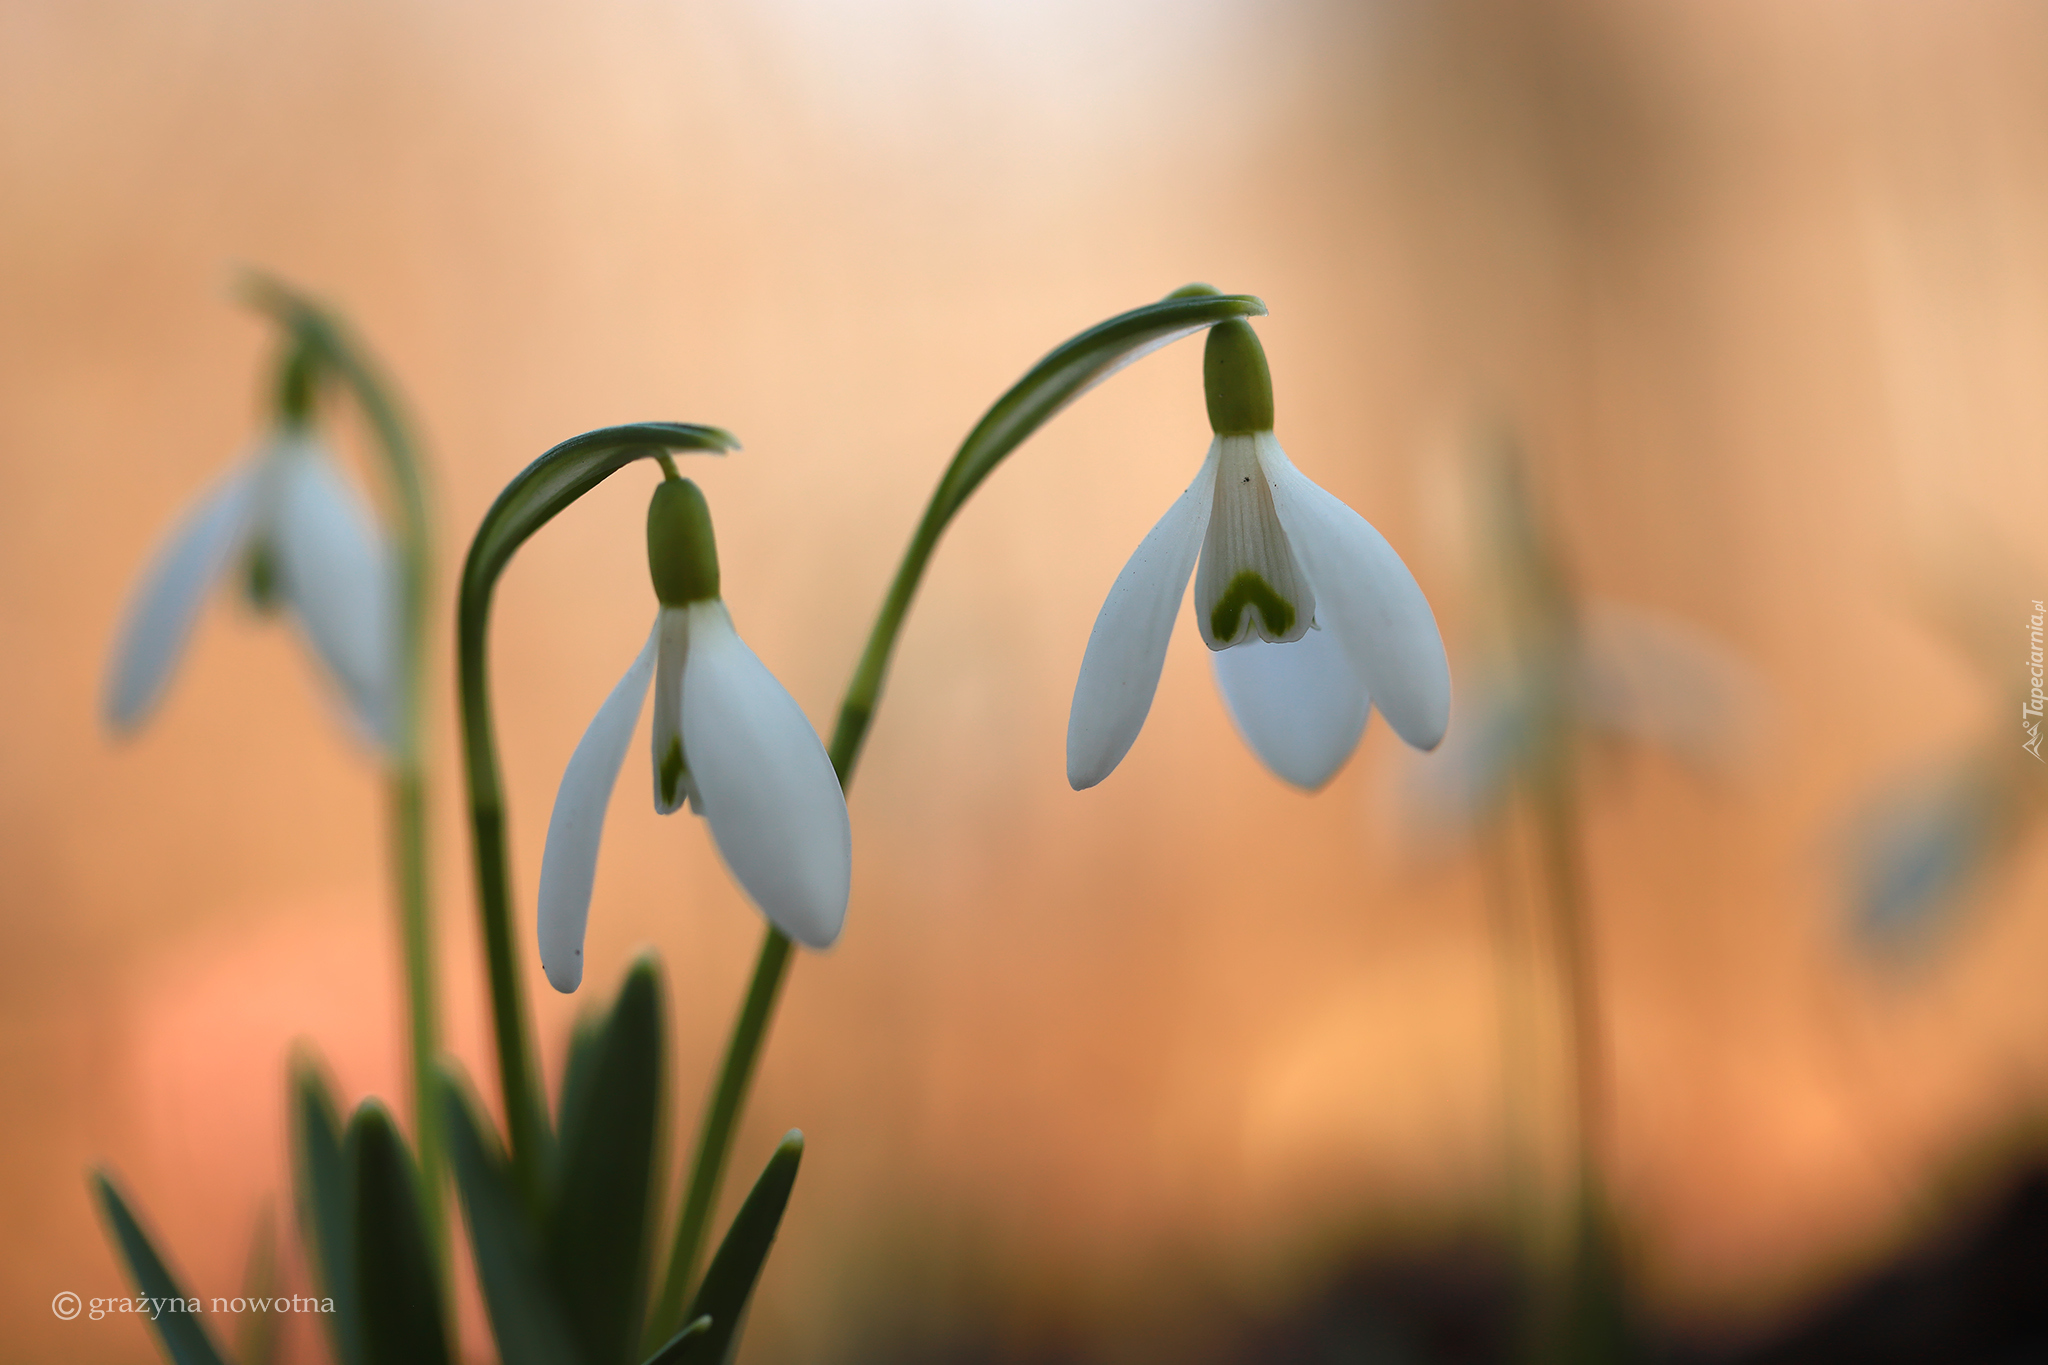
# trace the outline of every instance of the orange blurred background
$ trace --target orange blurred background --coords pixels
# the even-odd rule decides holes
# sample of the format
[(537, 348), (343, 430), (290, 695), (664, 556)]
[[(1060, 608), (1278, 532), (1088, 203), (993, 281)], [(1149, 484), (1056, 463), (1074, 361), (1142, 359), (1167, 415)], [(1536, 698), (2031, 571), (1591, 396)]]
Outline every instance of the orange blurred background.
[[(1941, 950), (1904, 974), (1875, 969), (1846, 934), (1840, 829), (1873, 786), (1987, 732), (2005, 738), (2032, 599), (2048, 595), (2048, 16), (2038, 4), (1912, 0), (970, 3), (184, 3), (14, 1), (0, 18), (0, 532), (0, 862), (12, 972), (0, 1002), (0, 1333), (18, 1359), (144, 1361), (156, 1350), (136, 1320), (57, 1322), (51, 1295), (123, 1293), (83, 1173), (109, 1162), (200, 1294), (233, 1293), (260, 1202), (286, 1206), (281, 1079), (292, 1040), (311, 1040), (351, 1094), (403, 1095), (395, 951), (374, 766), (346, 742), (296, 642), (222, 596), (147, 732), (120, 747), (98, 725), (99, 675), (130, 584), (178, 508), (257, 434), (269, 335), (226, 296), (233, 266), (259, 264), (340, 305), (405, 388), (433, 458), (444, 602), (469, 531), (512, 472), (578, 430), (645, 418), (726, 424), (746, 451), (688, 469), (712, 499), (735, 623), (823, 728), (929, 486), (984, 406), (1060, 339), (1193, 279), (1259, 295), (1289, 453), (1387, 533), (1433, 598), (1461, 681), (1488, 621), (1456, 509), (1469, 438), (1510, 421), (1584, 592), (1686, 620), (1748, 663), (1770, 699), (1750, 769), (1712, 782), (1652, 753), (1625, 756), (1589, 787), (1587, 850), (1614, 1068), (1613, 1185), (1654, 1311), (1683, 1330), (1744, 1331), (1796, 1306), (1929, 1224), (1969, 1168), (2023, 1133), (2048, 1087), (2048, 848), (2033, 838), (1988, 881)], [(750, 1359), (823, 1361), (945, 1313), (1058, 1311), (1160, 1350), (1219, 1306), (1273, 1305), (1334, 1246), (1439, 1242), (1497, 1218), (1503, 1106), (1494, 958), (1469, 847), (1415, 836), (1399, 795), (1409, 757), (1376, 720), (1350, 767), (1313, 799), (1271, 779), (1232, 734), (1193, 631), (1178, 630), (1146, 733), (1109, 783), (1077, 796), (1063, 780), (1065, 710), (1091, 622), (1121, 562), (1194, 471), (1207, 437), (1192, 343), (1147, 359), (1061, 416), (993, 478), (948, 535), (911, 618), (851, 802), (857, 865), (845, 938), (794, 970), (735, 1163), (750, 1171), (784, 1128), (803, 1127), (811, 1153), (750, 1328)], [(641, 641), (651, 609), (639, 538), (647, 471), (629, 471), (557, 521), (517, 560), (498, 597), (495, 670), (517, 884), (527, 917), (553, 788), (582, 727)], [(641, 943), (668, 962), (681, 1112), (695, 1113), (760, 931), (700, 827), (649, 812), (636, 751), (613, 806), (591, 922), (587, 996), (603, 996)], [(449, 1035), (474, 1075), (486, 1076), (484, 1006), (444, 658), (437, 682), (436, 872)], [(1972, 589), (2010, 632), (2011, 676), (1985, 677), (1945, 642), (1922, 605), (1962, 545), (1999, 551)], [(551, 1069), (581, 1000), (557, 997), (527, 961)]]

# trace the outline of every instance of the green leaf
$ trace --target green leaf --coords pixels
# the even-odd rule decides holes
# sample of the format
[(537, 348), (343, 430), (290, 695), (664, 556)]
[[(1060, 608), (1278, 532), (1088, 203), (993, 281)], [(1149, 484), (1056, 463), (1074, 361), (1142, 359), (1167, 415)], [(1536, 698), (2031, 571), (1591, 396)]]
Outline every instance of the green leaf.
[(779, 1144), (733, 1222), (707, 1270), (686, 1317), (692, 1320), (708, 1315), (713, 1321), (709, 1329), (673, 1357), (674, 1361), (724, 1365), (736, 1349), (742, 1317), (776, 1235), (795, 1180), (805, 1143), (801, 1132), (793, 1129)]
[(312, 1057), (302, 1053), (294, 1059), (291, 1078), (294, 1173), (299, 1214), (317, 1283), (335, 1310), (326, 1316), (339, 1365), (364, 1365), (360, 1308), (355, 1291), (352, 1211), (354, 1205), (338, 1110), (324, 1076)]
[(152, 1325), (174, 1365), (224, 1365), (223, 1357), (210, 1338), (196, 1313), (186, 1310), (193, 1301), (164, 1262), (107, 1173), (99, 1169), (91, 1175), (102, 1209), (140, 1297), (153, 1301)]
[(695, 1345), (710, 1332), (714, 1321), (705, 1315), (689, 1323), (645, 1361), (642, 1365), (680, 1365), (690, 1358), (689, 1354)]
[(1251, 295), (1179, 295), (1123, 313), (1077, 335), (1048, 354), (994, 404), (966, 438), (941, 481), (926, 520), (942, 527), (980, 484), (1007, 455), (1074, 399), (1142, 356), (1223, 321), (1267, 314), (1264, 302)]
[(599, 1038), (589, 1047), (580, 1082), (564, 1087), (564, 1109), (560, 1117), (557, 1178), (550, 1202), (544, 1243), (551, 1276), (586, 1359), (596, 1365), (629, 1365), (641, 1325), (648, 1270), (648, 1216), (652, 1203), (664, 1032), (661, 979), (655, 958), (645, 954), (634, 963)]
[(542, 1244), (508, 1162), (487, 1120), (481, 1118), (460, 1077), (443, 1068), (441, 1082), (451, 1163), (467, 1216), (472, 1254), (503, 1365), (583, 1365), (548, 1274)]
[(418, 1200), (418, 1180), (411, 1156), (387, 1109), (373, 1097), (357, 1107), (345, 1140), (355, 1199), (353, 1230), (356, 1287), (360, 1297), (364, 1354), (375, 1365), (451, 1365), (439, 1271), (425, 1232)]
[[(594, 1078), (610, 1021), (610, 1015), (592, 1010), (579, 1015), (572, 1029), (556, 1111), (557, 1125), (565, 1122), (568, 1114), (580, 1112), (587, 1107), (589, 1086)], [(550, 1172), (550, 1190), (559, 1185), (561, 1151), (558, 1143), (551, 1155), (555, 1163)]]

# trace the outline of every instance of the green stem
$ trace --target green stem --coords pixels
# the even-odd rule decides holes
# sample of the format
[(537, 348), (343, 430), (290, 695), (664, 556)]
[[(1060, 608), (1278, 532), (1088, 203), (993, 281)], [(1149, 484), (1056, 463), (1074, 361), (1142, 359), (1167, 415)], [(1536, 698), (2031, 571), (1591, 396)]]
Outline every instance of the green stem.
[(457, 612), (458, 692), (481, 926), (490, 991), (498, 1072), (515, 1178), (533, 1212), (543, 1207), (550, 1129), (528, 1029), (513, 939), (504, 795), (496, 747), (488, 678), (488, 626), (497, 579), (519, 547), (546, 523), (611, 474), (641, 458), (660, 458), (666, 450), (721, 451), (738, 447), (735, 437), (717, 428), (655, 422), (586, 433), (549, 449), (502, 490), (471, 542), (461, 574)]
[(249, 299), (289, 329), (295, 339), (280, 397), (288, 418), (311, 402), (320, 369), (329, 368), (344, 381), (372, 430), (394, 503), (398, 614), (397, 690), (391, 701), (388, 797), (393, 846), (392, 869), (399, 913), (406, 986), (413, 1118), (428, 1235), (445, 1266), (447, 1246), (444, 1200), (446, 1168), (434, 1074), (439, 1038), (430, 878), (424, 701), (432, 582), (433, 538), (423, 471), (417, 444), (391, 390), (335, 316), (276, 280), (251, 275), (244, 283)]
[(358, 352), (326, 322), (329, 349), (376, 434), (399, 511), (397, 530), (400, 619), (399, 693), (394, 699), (391, 799), (394, 841), (394, 865), (406, 975), (413, 1119), (427, 1232), (441, 1264), (447, 1264), (446, 1162), (435, 1076), (439, 1034), (427, 816), (428, 789), (424, 706), (432, 577), (432, 535), (420, 459), (405, 423), (389, 393)]
[(673, 1250), (658, 1298), (651, 1313), (642, 1353), (647, 1354), (678, 1331), (716, 1204), (736, 1127), (792, 954), (791, 939), (769, 925), (708, 1106), (694, 1152)]
[[(1165, 302), (1120, 315), (1058, 346), (997, 400), (967, 436), (939, 480), (895, 574), (843, 698), (828, 752), (843, 791), (849, 789), (907, 611), (945, 528), (975, 490), (1004, 458), (1073, 398), (1149, 348), (1225, 319), (1264, 313), (1264, 304), (1248, 296), (1219, 296), (1205, 290), (1197, 297), (1172, 296)], [(733, 1031), (692, 1161), (685, 1202), (657, 1304), (644, 1340), (650, 1352), (678, 1330), (739, 1116), (790, 954), (788, 940), (771, 927), (764, 941), (749, 991)]]
[(1598, 986), (1596, 952), (1586, 900), (1572, 793), (1567, 775), (1554, 773), (1535, 791), (1533, 803), (1541, 871), (1548, 901), (1562, 982), (1571, 1057), (1573, 1109), (1580, 1195), (1597, 1186), (1602, 1176), (1606, 1133), (1607, 1083), (1602, 1010)]
[(480, 918), (492, 1006), (498, 1072), (515, 1175), (532, 1208), (540, 1208), (547, 1124), (531, 1047), (510, 928), (510, 895), (503, 794), (496, 753), (488, 687), (485, 632), (489, 599), (475, 606), (465, 597), (458, 622), (459, 682)]
[[(685, 1198), (667, 1268), (643, 1343), (650, 1352), (678, 1331), (704, 1248), (736, 1128), (791, 956), (791, 941), (770, 925), (763, 940), (750, 986), (734, 1026), (692, 1157)], [(960, 504), (947, 505), (948, 486), (942, 481), (904, 555), (843, 699), (828, 753), (844, 792), (850, 785), (907, 610), (947, 521)]]

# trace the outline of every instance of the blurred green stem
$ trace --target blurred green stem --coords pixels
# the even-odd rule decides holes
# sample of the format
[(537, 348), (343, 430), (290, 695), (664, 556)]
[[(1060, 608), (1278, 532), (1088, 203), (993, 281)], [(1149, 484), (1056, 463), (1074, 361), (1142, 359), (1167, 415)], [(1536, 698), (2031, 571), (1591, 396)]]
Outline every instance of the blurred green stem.
[(437, 1255), (445, 1265), (447, 1246), (443, 1199), (445, 1167), (439, 1103), (432, 1088), (439, 1038), (427, 827), (427, 783), (423, 705), (433, 549), (424, 479), (416, 443), (389, 387), (332, 314), (276, 280), (254, 275), (244, 281), (244, 295), (288, 329), (295, 340), (281, 379), (281, 401), (287, 410), (311, 397), (302, 391), (323, 368), (342, 379), (372, 429), (394, 503), (398, 615), (398, 664), (392, 706), (387, 796), (392, 838), (392, 871), (399, 911), (406, 984), (413, 1118), (427, 1231)]
[(1552, 772), (1539, 784), (1532, 801), (1542, 882), (1548, 904), (1569, 1035), (1574, 1130), (1579, 1197), (1598, 1186), (1602, 1178), (1606, 1132), (1607, 1083), (1602, 1010), (1598, 988), (1597, 961), (1586, 898), (1574, 799), (1568, 774)]

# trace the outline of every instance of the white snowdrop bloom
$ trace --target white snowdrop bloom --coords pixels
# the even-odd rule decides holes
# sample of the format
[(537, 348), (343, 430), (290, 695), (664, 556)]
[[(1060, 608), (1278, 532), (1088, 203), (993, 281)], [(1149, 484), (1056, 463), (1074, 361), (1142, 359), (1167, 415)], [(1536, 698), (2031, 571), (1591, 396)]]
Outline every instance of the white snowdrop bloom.
[(689, 480), (669, 478), (658, 487), (648, 513), (649, 563), (661, 608), (644, 647), (600, 708), (572, 755), (558, 791), (545, 844), (538, 899), (538, 942), (547, 979), (561, 992), (575, 991), (582, 979), (584, 938), (605, 812), (650, 687), (653, 691), (652, 760), (655, 809), (665, 815), (687, 804), (708, 823), (715, 845), (740, 887), (780, 931), (811, 948), (828, 948), (840, 934), (850, 890), (851, 836), (843, 793), (826, 751), (800, 707), (736, 633), (722, 599), (711, 523), (701, 491)]
[(1274, 435), (1271, 382), (1262, 348), (1248, 323), (1233, 320), (1211, 328), (1205, 355), (1205, 386), (1214, 439), (1195, 479), (1142, 541), (1114, 583), (1091, 633), (1074, 694), (1067, 743), (1068, 778), (1076, 790), (1092, 787), (1111, 773), (1135, 741), (1151, 705), (1181, 599), (1193, 571), (1197, 625), (1211, 650), (1215, 677), (1240, 734), (1271, 771), (1299, 788), (1314, 790), (1329, 781), (1355, 748), (1373, 704), (1408, 744), (1430, 750), (1446, 733), (1450, 696), (1447, 658), (1432, 611), (1414, 578), (1386, 540), (1364, 518), (1295, 469)]
[(368, 507), (309, 432), (287, 427), (270, 436), (252, 457), (225, 475), (188, 510), (159, 550), (131, 599), (105, 683), (104, 712), (110, 727), (123, 734), (137, 728), (157, 705), (210, 589), (229, 571), (245, 571), (251, 597), (262, 607), (277, 601), (289, 609), (346, 700), (351, 716), (368, 738), (388, 749), (391, 742), (396, 632), (396, 578), (393, 557)]

